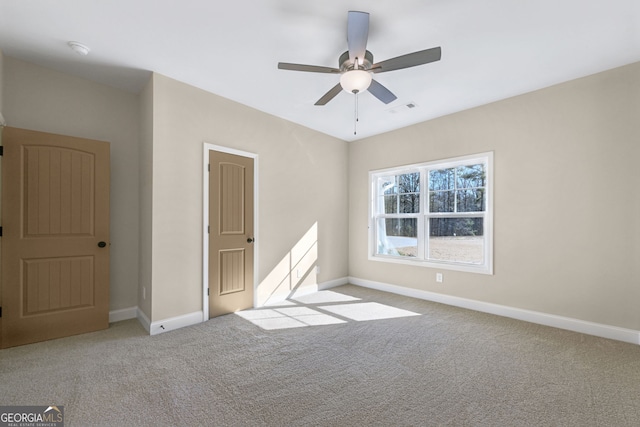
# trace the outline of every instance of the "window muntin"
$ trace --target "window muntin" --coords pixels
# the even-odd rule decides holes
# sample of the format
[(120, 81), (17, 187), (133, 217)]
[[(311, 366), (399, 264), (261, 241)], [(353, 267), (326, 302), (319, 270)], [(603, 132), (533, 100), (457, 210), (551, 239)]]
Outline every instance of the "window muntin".
[(370, 258), (395, 262), (407, 261), (424, 265), (487, 273), (492, 274), (492, 214), (490, 209), (492, 152), (480, 155), (446, 160), (370, 173), (373, 193), (371, 210), (372, 224), (370, 235), (371, 247)]
[(428, 174), (429, 196), (429, 212), (477, 212), (485, 210), (485, 194), (486, 172), (484, 163), (460, 166), (455, 168), (437, 169), (429, 170)]
[(398, 213), (402, 214), (415, 213), (419, 213), (420, 189), (419, 185), (420, 177), (419, 171), (410, 173), (380, 177), (378, 180), (378, 192), (384, 199), (384, 214), (394, 214)]

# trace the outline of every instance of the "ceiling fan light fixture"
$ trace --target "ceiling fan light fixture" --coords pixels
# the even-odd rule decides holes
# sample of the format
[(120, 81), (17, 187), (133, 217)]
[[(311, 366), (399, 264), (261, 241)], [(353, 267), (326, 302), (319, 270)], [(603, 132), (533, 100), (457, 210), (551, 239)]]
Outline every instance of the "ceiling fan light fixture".
[(340, 79), (340, 83), (342, 87), (346, 92), (351, 93), (358, 93), (368, 89), (370, 85), (372, 80), (372, 76), (369, 72), (362, 69), (356, 69), (345, 72), (341, 75)]

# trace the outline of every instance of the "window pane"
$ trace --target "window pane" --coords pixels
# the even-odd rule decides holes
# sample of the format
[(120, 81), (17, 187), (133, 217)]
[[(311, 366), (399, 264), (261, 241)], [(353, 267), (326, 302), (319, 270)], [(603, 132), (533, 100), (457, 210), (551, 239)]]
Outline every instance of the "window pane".
[(379, 183), (380, 193), (382, 193), (386, 195), (389, 194), (395, 194), (397, 190), (397, 187), (395, 183), (395, 176), (385, 176), (387, 177), (383, 177), (379, 178)]
[(384, 196), (384, 206), (385, 208), (384, 213), (397, 213), (397, 196)]
[(400, 193), (406, 193), (419, 192), (419, 182), (420, 174), (417, 172), (413, 173), (398, 175), (398, 183)]
[(429, 218), (429, 236), (483, 236), (483, 217), (471, 217), (469, 218)]
[(455, 169), (451, 168), (452, 169), (447, 169), (433, 170), (429, 171), (429, 191), (444, 190), (453, 190), (455, 187)]
[(378, 234), (377, 232), (377, 254), (414, 257), (417, 255), (417, 218), (405, 218), (401, 219), (391, 218), (377, 220)]
[(485, 200), (484, 196), (485, 192), (483, 188), (476, 189), (472, 189), (462, 190), (458, 191), (457, 206), (457, 212), (481, 212), (485, 210)]
[(478, 165), (465, 166), (461, 166), (457, 168), (457, 188), (470, 188), (485, 187), (485, 175), (484, 164), (476, 164)]
[(429, 218), (429, 238), (428, 259), (455, 262), (474, 264), (482, 264), (484, 260), (483, 218)]
[(419, 194), (402, 194), (400, 197), (400, 213), (420, 213), (419, 198)]
[(454, 212), (455, 202), (455, 195), (454, 191), (439, 191), (435, 192), (429, 192), (429, 212)]

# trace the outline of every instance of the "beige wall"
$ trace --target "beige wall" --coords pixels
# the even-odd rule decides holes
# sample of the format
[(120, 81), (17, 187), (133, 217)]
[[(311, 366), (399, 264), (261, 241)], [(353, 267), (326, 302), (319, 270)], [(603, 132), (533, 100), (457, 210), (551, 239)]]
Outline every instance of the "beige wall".
[[(156, 74), (139, 96), (19, 61), (0, 54), (0, 104), (5, 117), (11, 126), (111, 141), (112, 158), (111, 310), (138, 305), (152, 322), (201, 310), (202, 228), (202, 149), (205, 142), (256, 153), (259, 157), (259, 293), (298, 284), (295, 277), (288, 276), (297, 261), (305, 268), (316, 263), (321, 267), (318, 283), (349, 276), (640, 330), (639, 289), (640, 198), (636, 196), (640, 173), (634, 162), (639, 158), (640, 64), (631, 65), (349, 144)], [(495, 276), (446, 271), (444, 284), (435, 284), (435, 269), (371, 262), (367, 258), (367, 179), (369, 170), (494, 150), (495, 154)]]
[(143, 241), (142, 253), (151, 249), (153, 295), (151, 320), (155, 321), (202, 310), (202, 214), (203, 148), (205, 142), (257, 154), (259, 163), (259, 233), (256, 237), (259, 252), (258, 277), (261, 287), (275, 287), (288, 280), (280, 267), (298, 258), (297, 249), (304, 246), (317, 223), (316, 244), (311, 250), (317, 249), (317, 263), (321, 268), (318, 282), (325, 282), (347, 276), (347, 217), (347, 143), (228, 100), (160, 75), (153, 74), (153, 150), (145, 150), (142, 161), (147, 163), (149, 155), (153, 158), (152, 196), (142, 195), (142, 199), (151, 200), (153, 210), (143, 209), (152, 227), (151, 247)]
[[(390, 133), (351, 143), (349, 153), (350, 211), (350, 276), (359, 278), (622, 327), (640, 329), (640, 289), (639, 282), (640, 204), (638, 195), (640, 146), (640, 62), (549, 88), (426, 122)], [(444, 283), (435, 283), (436, 269), (367, 261), (368, 170), (494, 150), (495, 159), (494, 276), (489, 276), (444, 270)]]
[(152, 218), (152, 211), (153, 135), (153, 78), (150, 78), (140, 95), (140, 135), (139, 158), (139, 233), (139, 275), (138, 306), (150, 321), (152, 310)]
[(111, 145), (111, 279), (110, 310), (137, 306), (138, 272), (138, 134), (139, 113), (138, 96), (79, 78), (40, 67), (4, 56), (4, 69), (3, 113), (9, 126), (67, 135), (109, 141)]
[[(158, 75), (153, 77), (139, 96), (10, 58), (4, 58), (4, 114), (11, 126), (111, 141), (112, 176), (111, 207), (111, 310), (137, 306), (153, 321), (202, 310), (202, 229), (202, 153), (204, 141), (259, 154), (260, 167), (259, 266), (260, 289), (283, 291), (285, 286), (300, 285), (295, 278), (283, 277), (280, 267), (287, 258), (290, 263), (303, 258), (303, 264), (309, 266), (310, 254), (317, 256), (313, 263), (322, 267), (318, 282), (347, 277), (347, 144), (343, 142)], [(313, 246), (305, 258), (298, 253), (311, 240)], [(304, 285), (316, 284), (315, 275), (310, 275)]]

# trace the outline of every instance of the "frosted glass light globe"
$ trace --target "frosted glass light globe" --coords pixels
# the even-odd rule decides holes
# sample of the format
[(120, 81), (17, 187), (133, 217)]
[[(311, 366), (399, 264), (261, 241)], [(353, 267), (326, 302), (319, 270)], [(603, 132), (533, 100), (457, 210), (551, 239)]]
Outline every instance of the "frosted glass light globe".
[(353, 93), (357, 93), (361, 92), (365, 90), (370, 86), (372, 79), (371, 74), (367, 71), (360, 69), (355, 69), (346, 72), (340, 76), (340, 83), (342, 87), (346, 92)]

